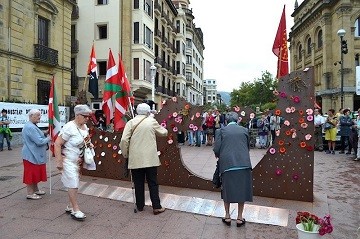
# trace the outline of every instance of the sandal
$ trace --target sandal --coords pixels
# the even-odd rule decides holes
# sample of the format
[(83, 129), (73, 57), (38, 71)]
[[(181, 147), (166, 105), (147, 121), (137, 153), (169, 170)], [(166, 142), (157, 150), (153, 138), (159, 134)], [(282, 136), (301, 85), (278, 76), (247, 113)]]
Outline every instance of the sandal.
[(47, 193), (45, 191), (39, 190), (35, 192), (35, 194), (40, 195), (44, 195)]
[(83, 221), (86, 217), (86, 216), (83, 212), (79, 211), (75, 211), (71, 212), (71, 217), (76, 220), (81, 221)]
[(222, 222), (226, 224), (227, 226), (231, 226), (231, 218), (222, 218)]
[(72, 213), (73, 212), (73, 208), (71, 206), (70, 208), (68, 204), (66, 208), (65, 207), (65, 212), (68, 213)]
[(30, 195), (27, 195), (26, 197), (27, 199), (36, 200), (43, 198), (42, 197), (34, 193)]
[(245, 219), (237, 219), (237, 227), (241, 227), (241, 226), (245, 225), (246, 221)]

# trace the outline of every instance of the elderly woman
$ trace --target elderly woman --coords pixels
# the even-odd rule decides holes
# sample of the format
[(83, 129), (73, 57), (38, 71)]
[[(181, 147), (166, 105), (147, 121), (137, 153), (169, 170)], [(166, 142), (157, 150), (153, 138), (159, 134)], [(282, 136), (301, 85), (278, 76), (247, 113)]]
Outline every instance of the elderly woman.
[(48, 134), (41, 131), (36, 124), (40, 122), (41, 115), (39, 110), (33, 109), (28, 112), (29, 120), (24, 126), (22, 130), (23, 146), (22, 151), (22, 155), (24, 168), (23, 181), (27, 186), (27, 199), (32, 199), (34, 200), (41, 199), (40, 195), (44, 195), (46, 192), (39, 190), (38, 185), (39, 182), (46, 182), (47, 180), (46, 168), (47, 156), (46, 150), (51, 137), (46, 136)]
[(61, 172), (61, 180), (65, 188), (68, 188), (68, 195), (71, 207), (68, 205), (65, 210), (68, 213), (70, 213), (72, 218), (76, 220), (83, 220), (86, 218), (85, 214), (81, 212), (77, 201), (77, 196), (79, 184), (79, 176), (80, 164), (83, 162), (82, 157), (85, 145), (85, 142), (88, 147), (93, 147), (90, 141), (89, 130), (86, 124), (92, 112), (90, 108), (86, 105), (77, 105), (74, 107), (75, 119), (65, 124), (61, 130), (56, 140), (54, 145), (56, 162), (58, 170)]
[(145, 103), (142, 103), (138, 105), (136, 110), (138, 115), (133, 119), (127, 122), (123, 132), (120, 144), (121, 151), (124, 158), (128, 158), (128, 168), (130, 169), (135, 188), (136, 204), (138, 210), (142, 212), (145, 205), (144, 184), (146, 179), (148, 186), (154, 214), (156, 215), (166, 211), (161, 205), (159, 195), (159, 188), (157, 180), (157, 167), (161, 165), (157, 151), (156, 136), (167, 136), (168, 132), (167, 129), (163, 128), (153, 117), (149, 117), (150, 111), (150, 106)]
[(222, 220), (226, 225), (230, 226), (231, 224), (230, 211), (229, 213), (230, 203), (238, 203), (237, 227), (245, 225), (245, 220), (242, 216), (245, 201), (252, 201), (253, 194), (252, 187), (252, 169), (249, 152), (249, 135), (247, 129), (237, 124), (238, 118), (238, 114), (235, 112), (230, 112), (226, 114), (226, 119), (228, 123), (226, 127), (216, 130), (216, 138), (213, 150), (219, 161), (219, 166), (222, 182), (221, 196), (224, 202), (225, 216)]

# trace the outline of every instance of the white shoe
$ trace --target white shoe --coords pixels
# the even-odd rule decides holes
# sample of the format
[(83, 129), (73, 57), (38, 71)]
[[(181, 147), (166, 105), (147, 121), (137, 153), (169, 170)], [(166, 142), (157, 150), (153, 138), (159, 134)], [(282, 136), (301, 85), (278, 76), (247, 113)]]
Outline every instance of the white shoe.
[(86, 217), (86, 216), (83, 212), (79, 211), (74, 211), (71, 213), (71, 217), (76, 220), (83, 221)]
[(65, 212), (68, 213), (72, 213), (73, 212), (73, 208), (68, 205), (67, 206), (65, 209)]

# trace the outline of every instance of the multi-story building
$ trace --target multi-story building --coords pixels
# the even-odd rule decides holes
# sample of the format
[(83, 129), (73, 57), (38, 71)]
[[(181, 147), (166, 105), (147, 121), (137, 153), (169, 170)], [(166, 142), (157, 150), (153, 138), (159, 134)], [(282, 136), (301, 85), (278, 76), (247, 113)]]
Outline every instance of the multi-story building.
[[(91, 46), (94, 42), (99, 74), (99, 90), (103, 90), (103, 84), (105, 80), (108, 49), (111, 48), (115, 58), (117, 58), (117, 53), (121, 53), (136, 104), (146, 99), (152, 99), (152, 90), (154, 85), (154, 101), (157, 106), (164, 99), (175, 96), (183, 97), (192, 103), (200, 104), (199, 97), (201, 98), (202, 88), (198, 81), (202, 76), (203, 46), (201, 28), (188, 28), (194, 25), (185, 12), (189, 3), (185, 0), (186, 5), (176, 5), (170, 0), (154, 0), (116, 1), (100, 0), (94, 1), (78, 0), (80, 14), (78, 19), (73, 22), (77, 39), (82, 39), (79, 45), (79, 52), (75, 57), (74, 63), (76, 64), (77, 73), (81, 79), (85, 79)], [(186, 80), (187, 73), (186, 68), (186, 40), (188, 36), (191, 40), (191, 51), (194, 51), (196, 74), (190, 74), (194, 81), (194, 85), (189, 85)], [(157, 68), (153, 86), (150, 71), (152, 64)], [(79, 88), (87, 85), (80, 81)]]
[(203, 98), (204, 104), (214, 104), (218, 103), (217, 94), (217, 83), (215, 79), (207, 79), (203, 81), (203, 85), (204, 99)]
[(49, 95), (52, 76), (55, 76), (55, 81), (59, 103), (64, 103), (70, 99), (71, 91), (71, 59), (70, 55), (71, 47), (71, 26), (70, 21), (73, 10), (76, 9), (76, 2), (69, 0), (60, 1), (48, 0), (0, 0), (0, 7), (0, 100), (8, 100), (41, 104), (48, 104)]
[[(301, 5), (295, 4), (295, 9), (292, 15), (294, 18), (294, 25), (291, 30), (290, 35), (290, 53), (291, 71), (300, 70), (310, 66), (314, 66), (315, 77), (314, 81), (317, 102), (321, 104), (325, 112), (329, 109), (332, 108), (337, 110), (341, 108), (341, 102), (343, 102), (343, 106), (347, 108), (356, 109), (360, 107), (360, 97), (356, 94), (356, 66), (359, 66), (360, 44), (360, 1), (342, 0), (323, 1), (313, 0), (304, 0)], [(345, 29), (345, 34), (341, 39), (347, 42), (342, 42), (338, 32), (341, 33), (340, 29)], [(344, 49), (346, 44), (347, 50)]]

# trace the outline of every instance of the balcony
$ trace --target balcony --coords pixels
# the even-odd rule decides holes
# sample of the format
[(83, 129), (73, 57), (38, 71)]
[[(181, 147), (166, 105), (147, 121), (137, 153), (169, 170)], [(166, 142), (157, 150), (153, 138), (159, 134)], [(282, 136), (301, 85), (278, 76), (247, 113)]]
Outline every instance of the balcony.
[(71, 42), (71, 53), (78, 53), (79, 51), (79, 41), (75, 39), (72, 39)]
[(164, 47), (167, 47), (168, 39), (167, 38), (163, 36), (162, 39), (161, 45)]
[(75, 20), (79, 19), (79, 7), (76, 5), (74, 5), (72, 10), (71, 19), (71, 20)]
[(190, 76), (186, 76), (186, 85), (191, 86), (193, 84), (192, 79), (192, 77)]
[(162, 66), (163, 62), (163, 61), (160, 57), (156, 57), (155, 60), (155, 65), (158, 69), (159, 68)]
[(159, 1), (155, 1), (154, 6), (154, 11), (157, 16), (160, 16), (161, 14), (161, 7), (159, 3), (157, 2)]
[(168, 16), (167, 15), (165, 12), (162, 12), (161, 15), (161, 20), (163, 24), (166, 24)]
[(160, 41), (161, 41), (162, 37), (162, 34), (160, 30), (158, 29), (156, 29), (155, 32), (155, 37), (154, 35), (155, 39), (155, 40)]
[(58, 51), (47, 47), (43, 45), (38, 44), (34, 44), (34, 61), (40, 63), (41, 63), (52, 66), (57, 66), (58, 64)]

